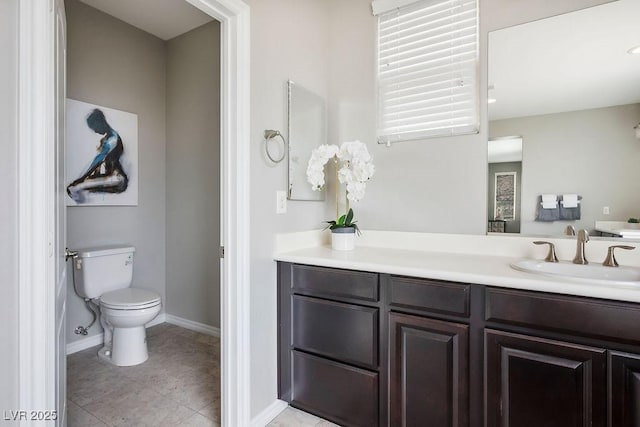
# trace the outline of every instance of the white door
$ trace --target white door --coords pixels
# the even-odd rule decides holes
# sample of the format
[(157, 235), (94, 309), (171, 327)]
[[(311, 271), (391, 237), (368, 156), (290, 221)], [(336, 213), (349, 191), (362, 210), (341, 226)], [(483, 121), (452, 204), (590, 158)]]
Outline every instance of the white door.
[(66, 220), (64, 163), (65, 155), (65, 110), (66, 88), (66, 20), (63, 0), (55, 0), (55, 245), (54, 249), (55, 253), (55, 336), (56, 408), (58, 412), (57, 425), (66, 426), (66, 307), (67, 273), (65, 256), (66, 242)]

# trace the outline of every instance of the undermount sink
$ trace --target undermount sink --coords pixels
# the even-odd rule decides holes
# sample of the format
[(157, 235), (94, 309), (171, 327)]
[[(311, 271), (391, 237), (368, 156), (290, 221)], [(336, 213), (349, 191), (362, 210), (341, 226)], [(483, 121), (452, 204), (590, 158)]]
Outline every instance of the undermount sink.
[(606, 267), (598, 263), (585, 265), (575, 264), (568, 261), (563, 261), (555, 263), (537, 260), (525, 259), (510, 264), (513, 269), (530, 273), (552, 276), (557, 276), (582, 282), (598, 284), (628, 284), (640, 285), (640, 269), (632, 267)]

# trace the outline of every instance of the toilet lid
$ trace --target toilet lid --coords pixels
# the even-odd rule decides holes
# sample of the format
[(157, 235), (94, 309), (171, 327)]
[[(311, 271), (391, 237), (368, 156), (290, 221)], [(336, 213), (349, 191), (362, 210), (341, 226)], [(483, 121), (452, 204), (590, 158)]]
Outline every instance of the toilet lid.
[(161, 303), (161, 296), (155, 292), (137, 288), (126, 288), (105, 293), (100, 298), (100, 305), (108, 308), (117, 309), (139, 309), (152, 307)]

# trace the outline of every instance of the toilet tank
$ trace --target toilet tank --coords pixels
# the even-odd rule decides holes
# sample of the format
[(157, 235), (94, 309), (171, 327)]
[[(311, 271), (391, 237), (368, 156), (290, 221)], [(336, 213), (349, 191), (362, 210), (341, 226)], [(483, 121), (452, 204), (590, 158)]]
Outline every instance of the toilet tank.
[(73, 261), (74, 286), (77, 294), (83, 298), (97, 298), (106, 292), (131, 287), (133, 272), (133, 256), (135, 247), (120, 245), (88, 248), (78, 250), (78, 255)]

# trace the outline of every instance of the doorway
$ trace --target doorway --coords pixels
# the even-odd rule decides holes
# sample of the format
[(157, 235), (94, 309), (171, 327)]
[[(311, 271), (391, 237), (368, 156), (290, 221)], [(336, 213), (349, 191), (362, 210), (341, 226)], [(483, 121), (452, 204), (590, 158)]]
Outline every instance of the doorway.
[[(67, 47), (67, 121), (66, 156), (67, 246), (75, 251), (104, 246), (127, 246), (133, 248), (133, 279), (130, 288), (148, 290), (161, 297), (161, 312), (147, 326), (164, 321), (219, 338), (220, 323), (220, 105), (220, 23), (182, 0), (168, 1), (148, 12), (143, 20), (110, 0), (107, 4), (92, 0), (65, 0)], [(209, 405), (217, 408), (206, 413), (219, 423), (219, 341), (201, 346), (198, 337), (172, 333), (172, 328), (148, 334), (147, 346), (151, 357), (143, 366), (122, 369), (109, 366), (110, 355), (119, 352), (114, 339), (113, 349), (101, 357), (103, 323), (94, 316), (101, 313), (96, 302), (87, 304), (74, 286), (82, 272), (89, 270), (89, 258), (78, 269), (76, 260), (71, 265), (66, 305), (68, 354), (81, 350), (85, 364), (67, 363), (69, 423), (94, 415), (108, 421), (113, 413), (130, 424), (150, 421), (135, 419), (154, 398), (136, 399), (135, 385), (152, 382), (151, 366), (164, 371), (163, 387), (156, 381), (152, 390), (143, 390), (180, 407), (184, 417)], [(128, 407), (136, 400), (136, 410), (128, 414), (125, 407), (96, 405), (96, 400), (105, 400), (104, 389), (114, 388), (120, 400), (128, 393)], [(166, 345), (165, 335), (170, 335), (200, 357), (192, 357)], [(103, 136), (102, 130), (90, 127), (97, 110), (113, 130)], [(119, 186), (104, 188), (103, 181), (113, 179)], [(107, 145), (111, 134), (118, 136), (117, 144)], [(118, 384), (109, 384), (113, 373), (119, 376)], [(118, 166), (110, 173), (106, 168), (113, 163)], [(105, 171), (88, 172), (103, 165)], [(92, 370), (95, 381), (86, 381)], [(172, 365), (182, 365), (182, 370), (172, 369)], [(112, 149), (102, 161), (105, 149)], [(173, 396), (178, 385), (182, 393)], [(204, 371), (195, 376), (196, 367)], [(108, 368), (103, 377), (98, 374)]]
[(488, 224), (487, 233), (520, 233), (521, 201), (523, 146), (523, 136), (508, 136), (507, 137), (493, 138), (488, 141), (488, 205)]
[[(18, 211), (22, 219), (19, 230), (20, 298), (19, 332), (22, 337), (19, 350), (20, 408), (55, 408), (55, 385), (64, 380), (56, 377), (54, 354), (55, 295), (50, 291), (55, 281), (53, 263), (62, 254), (49, 255), (55, 246), (53, 238), (56, 198), (52, 187), (55, 155), (52, 142), (56, 140), (53, 104), (56, 98), (54, 91), (53, 35), (59, 25), (48, 5), (36, 0), (21, 2), (19, 38), (20, 50), (19, 121), (19, 158), (21, 163), (19, 178), (21, 189)], [(223, 343), (222, 357), (223, 425), (246, 425), (248, 421), (248, 354), (242, 350), (248, 345), (248, 313), (244, 308), (248, 306), (248, 232), (239, 224), (247, 224), (243, 212), (248, 212), (248, 89), (249, 64), (248, 59), (248, 37), (249, 9), (242, 1), (189, 0), (194, 5), (223, 23), (222, 111), (222, 161), (223, 179), (222, 240), (225, 244), (227, 257), (222, 264), (222, 317), (221, 332)], [(232, 280), (234, 285), (232, 290), (228, 285)]]

